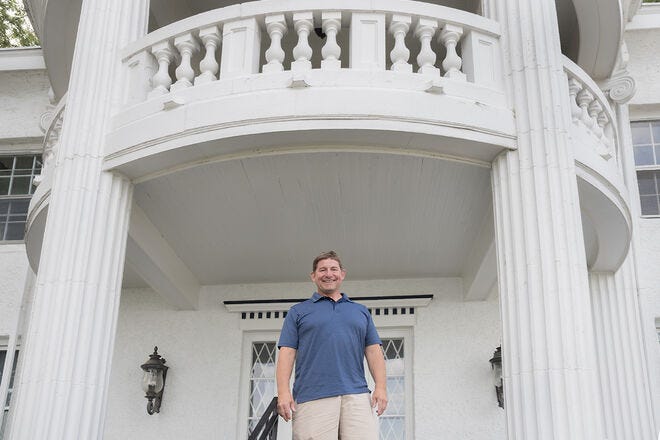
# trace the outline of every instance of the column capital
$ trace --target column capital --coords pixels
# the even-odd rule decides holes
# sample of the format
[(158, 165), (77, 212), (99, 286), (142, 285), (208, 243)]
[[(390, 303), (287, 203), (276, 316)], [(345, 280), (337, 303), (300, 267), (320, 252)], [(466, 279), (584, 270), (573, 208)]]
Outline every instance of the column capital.
[(636, 92), (636, 83), (633, 77), (626, 72), (626, 73), (608, 79), (600, 84), (601, 89), (617, 104), (626, 104), (633, 97)]

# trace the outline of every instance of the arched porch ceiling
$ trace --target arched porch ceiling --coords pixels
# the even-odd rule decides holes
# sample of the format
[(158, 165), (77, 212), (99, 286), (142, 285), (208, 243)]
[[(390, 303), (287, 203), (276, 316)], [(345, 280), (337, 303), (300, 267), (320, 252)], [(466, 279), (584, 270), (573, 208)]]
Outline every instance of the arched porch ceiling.
[(181, 260), (202, 285), (216, 284), (303, 281), (310, 270), (310, 259), (322, 250), (335, 249), (345, 258), (352, 279), (460, 276), (491, 208), (490, 172), (488, 168), (433, 158), (352, 152), (307, 152), (279, 156), (250, 158), (207, 164), (163, 176), (138, 184), (135, 189), (135, 201)]

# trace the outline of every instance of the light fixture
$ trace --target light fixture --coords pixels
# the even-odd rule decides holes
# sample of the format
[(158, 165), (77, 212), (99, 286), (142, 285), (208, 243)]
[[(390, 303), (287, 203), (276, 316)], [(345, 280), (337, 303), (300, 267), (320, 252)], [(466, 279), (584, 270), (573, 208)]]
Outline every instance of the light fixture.
[(496, 393), (499, 408), (504, 408), (503, 380), (502, 373), (502, 359), (501, 346), (498, 346), (489, 362), (491, 363), (491, 367), (493, 371), (493, 376)]
[(153, 353), (149, 355), (149, 360), (140, 366), (144, 372), (142, 382), (142, 387), (146, 394), (145, 396), (148, 400), (147, 407), (147, 412), (150, 416), (154, 413), (159, 413), (164, 389), (167, 371), (169, 367), (165, 366), (166, 360), (157, 353), (158, 347), (156, 346)]

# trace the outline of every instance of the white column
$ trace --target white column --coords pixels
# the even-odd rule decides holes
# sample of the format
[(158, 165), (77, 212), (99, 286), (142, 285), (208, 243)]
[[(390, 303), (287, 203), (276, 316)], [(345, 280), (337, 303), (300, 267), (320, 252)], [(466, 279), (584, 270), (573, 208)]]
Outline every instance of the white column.
[(514, 440), (552, 440), (563, 439), (602, 440), (604, 436), (586, 262), (581, 225), (574, 159), (567, 135), (570, 122), (567, 83), (562, 64), (554, 0), (504, 0), (493, 4), (502, 26), (502, 49), (506, 81), (516, 86), (509, 88), (516, 115), (518, 149), (501, 154), (492, 165), (499, 286), (503, 333), (502, 342), (505, 404), (508, 438)]
[(639, 314), (633, 260), (630, 254), (617, 273), (590, 273), (590, 282), (599, 365), (601, 390), (605, 412), (607, 439), (655, 440), (650, 394)]
[(621, 47), (620, 57), (624, 59), (619, 64), (619, 71), (604, 84), (607, 93), (614, 104), (617, 119), (619, 151), (615, 152), (628, 190), (628, 201), (632, 214), (633, 238), (628, 256), (617, 273), (595, 273), (590, 276), (591, 290), (602, 390), (608, 438), (643, 439), (655, 440), (657, 433), (651, 390), (652, 379), (649, 375), (644, 330), (649, 329), (648, 340), (655, 341), (655, 329), (652, 321), (646, 326), (642, 325), (636, 273), (636, 258), (638, 219), (640, 212), (636, 173), (633, 155), (632, 138), (630, 132), (628, 102), (635, 94), (635, 82), (625, 69), (625, 46)]
[(106, 401), (121, 285), (132, 185), (126, 178), (102, 170), (106, 135), (112, 115), (123, 98), (122, 84), (129, 72), (122, 69), (120, 51), (122, 47), (145, 33), (148, 15), (148, 0), (83, 0), (70, 81), (66, 113), (54, 171), (53, 183), (32, 311), (22, 363), (22, 371), (9, 438), (18, 440), (33, 439), (101, 439), (103, 434)]

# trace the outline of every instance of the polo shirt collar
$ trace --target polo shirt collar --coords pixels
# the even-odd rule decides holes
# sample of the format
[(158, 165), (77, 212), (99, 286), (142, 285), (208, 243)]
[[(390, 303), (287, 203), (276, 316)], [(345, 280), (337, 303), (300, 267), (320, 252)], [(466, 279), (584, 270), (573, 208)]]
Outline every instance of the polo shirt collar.
[[(313, 302), (317, 302), (322, 299), (327, 297), (321, 295), (317, 292), (314, 292), (311, 298)], [(341, 295), (343, 296), (336, 302), (349, 301), (347, 302), (352, 302), (352, 301), (346, 294), (342, 292)]]

